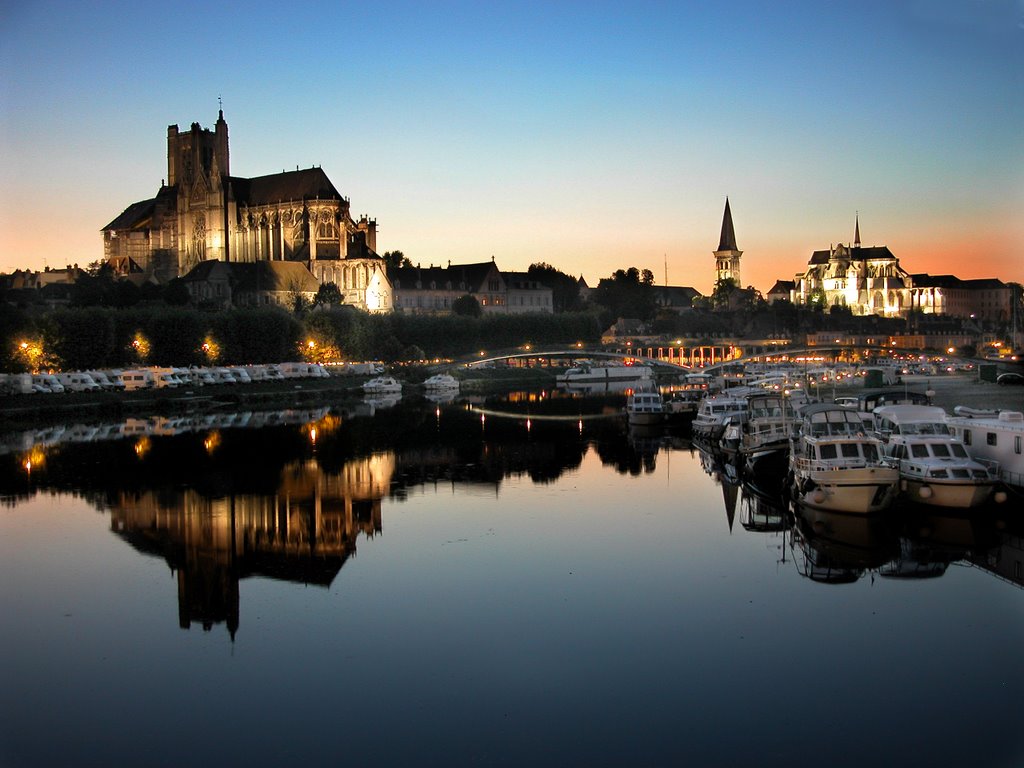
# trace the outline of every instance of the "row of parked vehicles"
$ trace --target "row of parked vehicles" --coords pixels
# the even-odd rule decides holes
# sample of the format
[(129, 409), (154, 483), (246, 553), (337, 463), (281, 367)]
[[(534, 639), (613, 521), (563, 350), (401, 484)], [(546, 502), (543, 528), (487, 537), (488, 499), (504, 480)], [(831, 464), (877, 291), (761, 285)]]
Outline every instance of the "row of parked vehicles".
[(323, 365), (301, 362), (291, 362), (276, 364), (214, 367), (147, 367), (132, 369), (115, 369), (50, 373), (36, 373), (0, 374), (0, 393), (11, 394), (117, 391), (248, 384), (252, 382), (307, 378), (324, 378), (330, 375)]

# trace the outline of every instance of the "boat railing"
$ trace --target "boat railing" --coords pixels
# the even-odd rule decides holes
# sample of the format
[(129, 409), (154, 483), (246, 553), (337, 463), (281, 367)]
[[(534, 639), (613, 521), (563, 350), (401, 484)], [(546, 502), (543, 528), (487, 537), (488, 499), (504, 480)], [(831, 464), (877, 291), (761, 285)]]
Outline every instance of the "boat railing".
[(863, 469), (871, 467), (884, 466), (889, 466), (881, 462), (870, 462), (861, 457), (853, 458), (840, 458), (823, 460), (806, 457), (796, 457), (794, 463), (797, 470), (802, 472), (819, 471), (837, 471), (847, 469)]

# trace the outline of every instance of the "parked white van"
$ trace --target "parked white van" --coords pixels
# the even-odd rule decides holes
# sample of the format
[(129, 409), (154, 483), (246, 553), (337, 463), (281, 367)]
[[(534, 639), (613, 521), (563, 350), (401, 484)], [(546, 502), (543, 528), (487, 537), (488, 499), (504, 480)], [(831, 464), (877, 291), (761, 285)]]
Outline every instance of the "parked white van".
[(0, 374), (0, 393), (5, 394), (30, 394), (38, 391), (33, 384), (32, 375), (27, 373), (15, 373), (13, 374)]
[(113, 391), (124, 390), (123, 382), (112, 373), (96, 370), (85, 371), (102, 390)]
[(62, 393), (66, 390), (54, 374), (33, 374), (32, 379), (34, 387), (40, 392), (58, 393)]
[(154, 377), (151, 371), (142, 369), (136, 369), (134, 370), (126, 370), (121, 373), (121, 378), (124, 384), (126, 391), (132, 391), (142, 389), (152, 389), (155, 385)]
[(76, 392), (92, 392), (99, 391), (100, 387), (92, 378), (89, 374), (81, 372), (70, 372), (55, 374), (56, 378), (64, 387), (65, 391)]
[(234, 377), (237, 383), (244, 384), (248, 384), (252, 382), (252, 379), (245, 368), (236, 366), (228, 368), (228, 369)]

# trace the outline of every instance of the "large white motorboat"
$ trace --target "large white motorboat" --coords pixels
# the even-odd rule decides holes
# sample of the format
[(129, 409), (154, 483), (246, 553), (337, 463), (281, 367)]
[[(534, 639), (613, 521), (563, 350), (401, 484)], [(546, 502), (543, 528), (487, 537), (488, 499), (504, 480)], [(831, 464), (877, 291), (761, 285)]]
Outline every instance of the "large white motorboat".
[(584, 361), (556, 376), (556, 383), (570, 385), (638, 381), (646, 381), (653, 380), (654, 376), (652, 367), (646, 364), (629, 362), (623, 363), (612, 361), (598, 364), (588, 361)]
[(1024, 413), (1017, 411), (983, 411), (959, 406), (953, 409), (955, 414), (947, 420), (953, 434), (962, 440), (970, 456), (975, 459), (995, 463), (994, 469), (1004, 483), (1020, 488), (1024, 487)]
[[(747, 397), (755, 390), (745, 387), (737, 387), (711, 396), (705, 396), (702, 400), (692, 424), (693, 438), (707, 442), (717, 442), (721, 437), (725, 429), (727, 421), (738, 423), (741, 418), (745, 418), (747, 407)], [(764, 392), (759, 388), (756, 392)]]
[[(963, 442), (951, 432), (945, 411), (940, 407), (915, 405), (891, 405), (877, 408), (873, 411), (876, 435), (884, 442), (883, 453), (895, 462), (900, 471), (900, 492), (913, 501), (941, 507), (970, 508), (985, 504), (992, 496), (999, 478), (993, 469), (970, 458)], [(1005, 501), (1005, 491), (995, 494), (996, 501)]]
[(643, 389), (632, 392), (628, 397), (626, 408), (627, 419), (630, 425), (655, 425), (660, 424), (664, 421), (666, 414), (662, 397), (658, 391), (650, 389)]
[(699, 408), (701, 400), (707, 395), (712, 379), (709, 374), (687, 374), (682, 377), (681, 385), (673, 388), (665, 402), (665, 407), (670, 416), (693, 417)]
[(787, 395), (780, 393), (751, 395), (747, 400), (747, 417), (743, 428), (739, 450), (752, 470), (756, 462), (773, 456), (784, 457), (789, 452), (791, 438), (795, 436), (800, 423), (800, 418), (797, 414), (797, 409), (807, 403), (806, 394), (801, 391)]
[(380, 376), (369, 380), (362, 385), (363, 392), (377, 394), (389, 394), (400, 393), (403, 385), (394, 378), (390, 376)]
[(881, 441), (865, 433), (864, 425), (856, 411), (831, 404), (810, 404), (802, 410), (799, 434), (791, 439), (788, 480), (794, 499), (805, 505), (829, 511), (864, 514), (885, 511), (896, 497), (899, 470), (883, 461)]

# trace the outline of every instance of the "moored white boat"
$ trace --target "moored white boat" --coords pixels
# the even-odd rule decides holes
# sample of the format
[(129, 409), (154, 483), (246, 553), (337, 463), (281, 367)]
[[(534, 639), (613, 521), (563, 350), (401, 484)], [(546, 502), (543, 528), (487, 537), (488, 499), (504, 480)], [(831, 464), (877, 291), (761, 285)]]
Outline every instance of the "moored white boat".
[[(993, 469), (970, 458), (962, 441), (952, 434), (944, 411), (939, 406), (893, 405), (876, 408), (874, 412), (876, 434), (884, 443), (883, 451), (899, 468), (901, 493), (913, 501), (936, 506), (965, 509), (982, 505), (993, 496), (998, 477)], [(994, 494), (997, 501), (1005, 501), (1005, 491)]]
[(378, 394), (391, 393), (400, 393), (402, 389), (401, 383), (391, 376), (380, 376), (369, 380), (362, 385), (363, 392)]
[(556, 376), (556, 382), (560, 384), (587, 384), (607, 382), (620, 382), (653, 380), (654, 376), (653, 369), (648, 365), (640, 363), (624, 363), (612, 362), (597, 364), (590, 362), (583, 362)]
[(638, 390), (628, 396), (626, 410), (628, 423), (632, 425), (654, 425), (663, 423), (666, 414), (662, 397), (656, 390)]
[(864, 433), (864, 426), (856, 412), (831, 404), (812, 404), (803, 409), (799, 435), (791, 439), (788, 480), (794, 500), (807, 506), (830, 511), (864, 514), (885, 511), (895, 498), (899, 473), (896, 468), (883, 462), (880, 440)]
[(458, 380), (453, 375), (441, 373), (443, 374), (436, 374), (424, 380), (423, 385), (427, 391), (439, 391), (458, 390), (460, 385)]
[(745, 417), (747, 405), (746, 401), (752, 390), (745, 387), (740, 387), (703, 398), (692, 425), (693, 435), (695, 439), (711, 442), (717, 442), (724, 432), (727, 419)]

